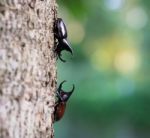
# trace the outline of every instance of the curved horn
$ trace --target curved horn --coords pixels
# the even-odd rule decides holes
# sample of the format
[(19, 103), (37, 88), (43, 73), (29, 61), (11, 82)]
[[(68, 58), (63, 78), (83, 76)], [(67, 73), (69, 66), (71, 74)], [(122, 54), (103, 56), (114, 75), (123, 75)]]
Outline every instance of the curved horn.
[(61, 58), (61, 54), (57, 56), (59, 57), (59, 58), (62, 62), (66, 62), (67, 61)]
[(66, 81), (65, 79), (64, 81), (60, 83), (58, 90), (57, 90), (59, 94), (61, 92), (63, 83), (67, 82)]
[(67, 102), (70, 97), (72, 94), (75, 88), (74, 84), (72, 90), (68, 92), (62, 91), (61, 92), (61, 96), (63, 101)]
[(70, 46), (70, 45), (67, 40), (68, 39), (64, 39), (63, 38), (62, 43), (63, 48), (62, 49), (67, 51), (71, 53), (73, 56), (73, 51), (71, 47)]
[(74, 93), (73, 92), (75, 88), (75, 87), (73, 83), (73, 87), (71, 91), (70, 92), (70, 93)]

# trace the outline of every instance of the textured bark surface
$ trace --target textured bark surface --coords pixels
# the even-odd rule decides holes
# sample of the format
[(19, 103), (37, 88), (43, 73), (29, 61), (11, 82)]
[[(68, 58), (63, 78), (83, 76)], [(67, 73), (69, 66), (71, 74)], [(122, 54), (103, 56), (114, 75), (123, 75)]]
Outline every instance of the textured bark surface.
[(52, 32), (54, 14), (55, 4), (55, 0), (0, 0), (0, 138), (49, 138), (53, 137), (52, 118), (52, 114), (54, 109), (53, 106), (55, 102), (54, 93), (56, 89), (56, 59), (53, 50), (54, 46), (53, 35), (53, 30)]

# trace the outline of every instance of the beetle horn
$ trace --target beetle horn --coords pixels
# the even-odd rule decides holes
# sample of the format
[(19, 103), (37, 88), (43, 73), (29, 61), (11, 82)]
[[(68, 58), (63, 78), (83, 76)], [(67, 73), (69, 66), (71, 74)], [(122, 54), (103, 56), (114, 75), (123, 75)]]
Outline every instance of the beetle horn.
[(61, 54), (58, 55), (59, 59), (63, 62), (65, 62), (67, 61), (61, 58)]
[(61, 61), (66, 62), (65, 60), (61, 58), (61, 53), (64, 49), (65, 50), (69, 52), (73, 55), (73, 51), (68, 42), (67, 39), (63, 39), (61, 40), (60, 38), (58, 45), (57, 47), (56, 45), (55, 51), (57, 54), (57, 55)]
[(64, 80), (64, 81), (60, 83), (58, 90), (57, 90), (59, 94), (62, 90), (62, 86), (64, 82), (65, 84), (66, 80)]
[(63, 39), (62, 42), (63, 40), (63, 50), (65, 50), (69, 52), (73, 55), (73, 51), (68, 42), (67, 39)]
[(67, 93), (73, 93), (73, 92), (75, 88), (74, 84), (73, 83), (73, 87), (71, 91)]
[(62, 90), (60, 94), (63, 100), (63, 101), (67, 102), (65, 101), (69, 101), (68, 100), (72, 94), (75, 88), (74, 84), (73, 87), (71, 91), (67, 92), (66, 92)]

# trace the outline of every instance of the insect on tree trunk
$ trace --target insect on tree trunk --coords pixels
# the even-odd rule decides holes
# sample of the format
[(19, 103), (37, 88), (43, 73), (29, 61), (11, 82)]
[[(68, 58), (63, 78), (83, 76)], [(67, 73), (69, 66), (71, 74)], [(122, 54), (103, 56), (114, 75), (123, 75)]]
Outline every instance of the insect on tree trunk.
[(53, 136), (52, 118), (54, 109), (55, 98), (54, 97), (54, 93), (56, 89), (56, 60), (54, 52), (53, 53), (54, 46), (53, 27), (54, 11), (56, 7), (55, 0), (0, 0), (0, 138), (52, 138)]

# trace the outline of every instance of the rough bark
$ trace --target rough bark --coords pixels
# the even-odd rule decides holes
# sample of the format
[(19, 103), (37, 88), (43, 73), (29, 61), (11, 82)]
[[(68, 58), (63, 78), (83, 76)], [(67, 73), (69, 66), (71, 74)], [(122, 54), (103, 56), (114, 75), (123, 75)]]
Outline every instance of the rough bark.
[(55, 0), (0, 0), (0, 138), (42, 138), (53, 137), (52, 117), (53, 113), (55, 100), (54, 95), (56, 88), (56, 59), (53, 50), (54, 46), (53, 33), (53, 23), (55, 4)]

